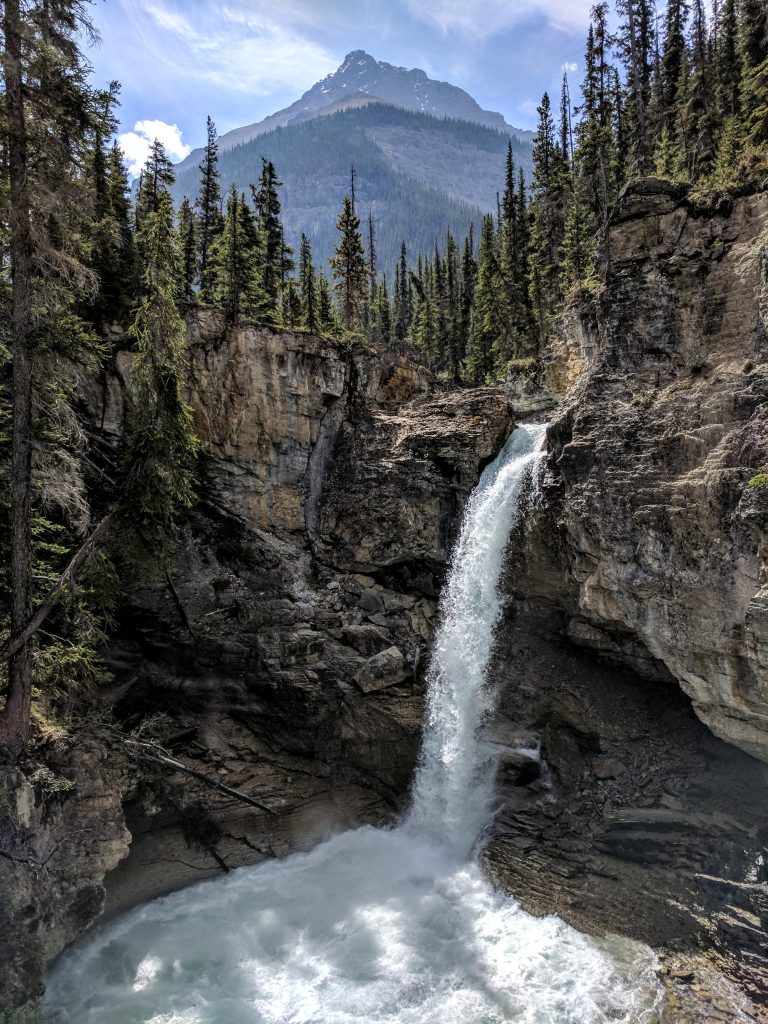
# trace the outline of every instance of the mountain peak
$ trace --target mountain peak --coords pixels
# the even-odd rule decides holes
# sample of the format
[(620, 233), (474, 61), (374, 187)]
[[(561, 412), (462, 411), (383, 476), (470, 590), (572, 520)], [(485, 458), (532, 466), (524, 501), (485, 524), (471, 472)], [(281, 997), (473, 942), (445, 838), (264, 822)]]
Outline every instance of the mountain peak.
[[(448, 83), (431, 79), (422, 69), (399, 67), (377, 59), (361, 48), (349, 52), (337, 69), (316, 83), (294, 103), (259, 122), (229, 132), (219, 138), (219, 149), (224, 151), (277, 128), (301, 122), (344, 107), (350, 102), (360, 104), (367, 97), (414, 112), (429, 114), (438, 117), (469, 121), (512, 134), (521, 139), (529, 140), (532, 134), (510, 127), (500, 113), (485, 110), (464, 90)], [(196, 150), (180, 164), (181, 168), (200, 159), (200, 151)]]
[(320, 106), (341, 102), (350, 91), (362, 93), (408, 110), (471, 121), (501, 130), (510, 129), (501, 114), (485, 110), (464, 90), (448, 83), (430, 79), (423, 69), (399, 67), (377, 59), (361, 48), (348, 53), (338, 68), (308, 90), (296, 104), (280, 113), (298, 115), (319, 110)]

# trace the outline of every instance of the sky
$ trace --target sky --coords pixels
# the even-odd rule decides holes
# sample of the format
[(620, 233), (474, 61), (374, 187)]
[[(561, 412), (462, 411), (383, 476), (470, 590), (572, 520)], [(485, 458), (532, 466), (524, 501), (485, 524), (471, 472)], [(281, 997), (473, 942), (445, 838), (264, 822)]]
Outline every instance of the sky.
[(121, 82), (120, 141), (133, 170), (143, 162), (149, 141), (157, 136), (176, 162), (204, 141), (206, 116), (211, 115), (220, 133), (256, 121), (290, 104), (321, 78), (335, 70), (349, 51), (361, 48), (376, 58), (399, 66), (423, 68), (429, 76), (465, 88), (484, 108), (501, 112), (509, 123), (521, 128), (535, 128), (536, 108), (544, 89), (558, 96), (563, 67), (569, 68), (573, 92), (580, 82), (590, 0), (249, 0), (94, 0), (92, 12), (101, 41), (87, 51), (96, 83)]

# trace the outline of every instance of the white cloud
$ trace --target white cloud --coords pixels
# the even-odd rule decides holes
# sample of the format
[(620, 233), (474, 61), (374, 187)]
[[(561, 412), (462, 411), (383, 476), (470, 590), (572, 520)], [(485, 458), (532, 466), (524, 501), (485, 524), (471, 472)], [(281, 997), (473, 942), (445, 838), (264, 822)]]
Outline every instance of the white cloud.
[(182, 141), (182, 133), (177, 125), (167, 123), (161, 120), (140, 120), (134, 124), (134, 131), (119, 134), (118, 141), (127, 163), (129, 175), (134, 178), (138, 176), (149, 154), (151, 144), (156, 138), (162, 143), (170, 159), (175, 162), (179, 162), (191, 152), (191, 147)]
[(593, 0), (477, 0), (470, 4), (463, 0), (405, 0), (405, 6), (413, 16), (447, 34), (457, 34), (482, 39), (506, 30), (525, 18), (538, 15), (543, 17), (554, 26), (567, 29), (586, 27)]
[(564, 72), (571, 73), (576, 72), (578, 68), (577, 62), (567, 62), (562, 66)]
[(265, 96), (305, 81), (308, 88), (313, 82), (336, 68), (339, 59), (302, 33), (301, 8), (281, 10), (279, 17), (258, 9), (248, 0), (234, 0), (222, 5), (206, 3), (182, 3), (178, 0), (123, 0), (153, 57), (172, 69), (179, 79), (192, 78), (215, 86), (255, 96)]

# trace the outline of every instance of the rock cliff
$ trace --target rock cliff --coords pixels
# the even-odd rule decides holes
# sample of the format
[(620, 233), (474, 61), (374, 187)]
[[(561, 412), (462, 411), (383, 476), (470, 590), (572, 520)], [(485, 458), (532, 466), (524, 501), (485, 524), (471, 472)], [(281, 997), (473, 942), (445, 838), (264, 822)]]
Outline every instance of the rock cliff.
[[(20, 1004), (39, 992), (45, 963), (98, 917), (215, 873), (312, 844), (343, 828), (388, 820), (402, 805), (418, 750), (423, 702), (421, 675), (436, 613), (436, 598), (467, 496), (512, 429), (511, 409), (501, 388), (435, 396), (432, 378), (408, 352), (380, 354), (304, 335), (279, 334), (249, 327), (228, 330), (213, 313), (191, 316), (190, 401), (202, 446), (200, 501), (180, 542), (174, 567), (159, 585), (135, 587), (122, 607), (107, 661), (113, 675), (93, 724), (79, 724), (77, 737), (42, 738), (28, 764), (2, 780), (0, 884), (4, 934), (15, 935), (0, 951), (0, 1006)], [(131, 355), (123, 351), (104, 386), (87, 397), (104, 447), (116, 443), (130, 386)], [(54, 796), (34, 780), (53, 780)]]
[(567, 605), (567, 632), (571, 639), (631, 665), (649, 679), (675, 679), (691, 698), (695, 712), (716, 735), (768, 760), (768, 678), (765, 648), (768, 626), (764, 561), (768, 490), (753, 479), (768, 467), (768, 195), (738, 199), (727, 210), (700, 210), (652, 178), (635, 186), (624, 196), (610, 229), (607, 246), (610, 269), (605, 290), (578, 325), (580, 348), (591, 362), (550, 430), (550, 515), (561, 546), (564, 576), (557, 599)]
[(610, 265), (604, 290), (567, 313), (539, 377), (563, 398), (549, 428), (550, 453), (537, 516), (513, 544), (507, 584), (510, 600), (494, 672), (503, 692), (502, 715), (494, 728), (506, 751), (499, 784), (505, 797), (486, 856), (493, 872), (535, 912), (556, 912), (586, 930), (621, 931), (662, 948), (670, 971), (694, 997), (697, 985), (707, 990), (695, 1020), (735, 1020), (734, 1003), (721, 1001), (699, 971), (680, 961), (684, 949), (707, 949), (706, 961), (764, 1002), (768, 988), (768, 961), (765, 844), (768, 839), (768, 725), (764, 655), (766, 491), (759, 484), (768, 459), (766, 331), (766, 253), (768, 249), (768, 195), (740, 199), (724, 210), (700, 210), (665, 183), (647, 179), (626, 192), (612, 221), (606, 248)]

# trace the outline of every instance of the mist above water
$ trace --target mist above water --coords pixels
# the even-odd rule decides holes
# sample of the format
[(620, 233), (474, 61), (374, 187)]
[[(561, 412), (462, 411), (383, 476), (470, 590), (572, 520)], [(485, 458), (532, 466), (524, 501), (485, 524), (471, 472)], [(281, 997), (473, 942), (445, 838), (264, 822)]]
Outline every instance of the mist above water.
[(402, 825), (392, 830), (364, 828), (342, 834), (309, 852), (237, 871), (135, 909), (65, 955), (51, 974), (45, 1003), (69, 1024), (499, 1024), (652, 1024), (659, 995), (653, 954), (634, 944), (615, 940), (609, 949), (574, 931), (557, 918), (535, 919), (486, 882), (470, 853), (489, 816), (495, 766), (481, 734), (495, 697), (487, 672), (501, 606), (498, 585), (509, 534), (523, 512), (525, 486), (534, 478), (545, 427), (531, 424), (517, 429), (471, 496), (441, 604), (441, 619), (430, 668), (422, 755), (415, 779), (412, 806)]

